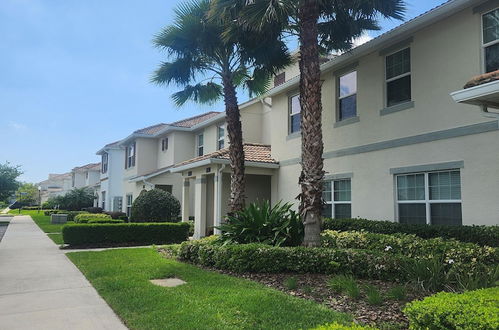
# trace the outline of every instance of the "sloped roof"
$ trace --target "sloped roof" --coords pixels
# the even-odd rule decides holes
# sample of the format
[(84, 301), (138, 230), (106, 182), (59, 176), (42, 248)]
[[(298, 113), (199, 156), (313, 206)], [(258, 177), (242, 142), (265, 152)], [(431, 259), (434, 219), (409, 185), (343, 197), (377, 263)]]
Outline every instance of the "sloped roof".
[[(271, 153), (271, 146), (267, 145), (258, 144), (250, 143), (246, 143), (244, 146), (245, 162), (253, 162), (273, 164), (279, 164), (276, 160), (272, 158)], [(176, 168), (186, 165), (209, 159), (222, 159), (229, 160), (229, 148), (225, 148), (220, 150), (179, 163), (174, 166)]]
[(135, 134), (155, 135), (167, 127), (170, 126), (186, 128), (190, 128), (207, 120), (208, 120), (217, 115), (221, 113), (219, 112), (211, 111), (206, 113), (180, 120), (169, 124), (165, 123), (161, 123), (150, 126), (134, 131)]
[(464, 89), (465, 89), (485, 84), (490, 82), (499, 80), (499, 70), (488, 73), (479, 75), (478, 75), (474, 77), (469, 81), (465, 84)]
[(99, 163), (90, 163), (79, 167), (75, 167), (73, 170), (73, 171), (77, 171), (94, 170), (100, 170), (101, 166), (101, 165), (100, 161)]

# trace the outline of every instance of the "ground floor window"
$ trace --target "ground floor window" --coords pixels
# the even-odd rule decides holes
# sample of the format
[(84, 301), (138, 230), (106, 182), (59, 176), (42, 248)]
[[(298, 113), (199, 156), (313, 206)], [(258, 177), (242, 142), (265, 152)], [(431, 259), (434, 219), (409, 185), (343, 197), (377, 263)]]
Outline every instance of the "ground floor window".
[(106, 210), (106, 192), (104, 191), (102, 191), (102, 209), (105, 210)]
[(461, 197), (461, 183), (459, 170), (453, 170), (449, 171), (443, 171), (398, 175), (396, 176), (397, 194), (397, 205), (398, 219), (400, 223), (417, 224), (462, 225)]
[(127, 217), (129, 217), (131, 216), (131, 212), (133, 200), (133, 195), (131, 194), (127, 194), (126, 197), (126, 213)]
[(325, 181), (324, 184), (324, 189), (323, 198), (326, 204), (323, 211), (323, 216), (327, 218), (335, 218), (339, 219), (352, 217), (351, 212), (351, 179), (343, 179), (339, 180)]
[(116, 196), (115, 198), (114, 196), (113, 207), (113, 211), (116, 212), (121, 212), (123, 208), (122, 209), (123, 204), (122, 197), (120, 196)]

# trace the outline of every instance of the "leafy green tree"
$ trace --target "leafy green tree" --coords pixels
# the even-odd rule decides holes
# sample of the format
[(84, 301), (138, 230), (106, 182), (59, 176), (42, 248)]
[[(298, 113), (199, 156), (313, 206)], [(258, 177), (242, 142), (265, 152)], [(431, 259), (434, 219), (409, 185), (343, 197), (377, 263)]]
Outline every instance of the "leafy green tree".
[(87, 188), (75, 188), (67, 193), (66, 195), (61, 196), (57, 196), (49, 199), (47, 205), (53, 208), (58, 206), (59, 209), (71, 211), (79, 211), (83, 209), (83, 208), (92, 207), (94, 202), (95, 197), (93, 191)]
[(210, 6), (210, 0), (195, 0), (180, 5), (175, 11), (175, 20), (173, 24), (164, 28), (154, 40), (154, 44), (160, 49), (166, 51), (169, 61), (163, 62), (154, 74), (152, 81), (158, 84), (175, 84), (183, 89), (171, 96), (178, 107), (190, 100), (198, 103), (211, 104), (220, 99), (224, 99), (229, 141), (229, 152), (231, 171), (231, 194), (229, 203), (231, 212), (242, 210), (244, 206), (245, 184), (244, 152), (241, 122), (236, 89), (240, 87), (248, 90), (250, 95), (259, 94), (267, 90), (271, 75), (286, 66), (290, 60), (285, 44), (271, 39), (266, 34), (258, 33), (249, 34), (241, 29), (233, 31), (231, 35), (223, 36), (228, 24), (223, 20), (210, 20), (207, 16)]
[(16, 195), (19, 196), (18, 200), (24, 205), (33, 205), (38, 203), (39, 201), (39, 197), (38, 186), (32, 183), (22, 183), (17, 190)]
[[(250, 0), (212, 0), (212, 15), (232, 19), (232, 12), (238, 12), (238, 18), (232, 24), (238, 26), (232, 30), (244, 29), (248, 33), (265, 31), (270, 36), (277, 36), (274, 42), (280, 42), (288, 34), (296, 35), (299, 39), (300, 57), (299, 61), (300, 75), (301, 134), (302, 138), (302, 169), (299, 181), (301, 186), (300, 201), (300, 211), (305, 228), (304, 246), (320, 246), (320, 238), (321, 216), (324, 202), (322, 198), (324, 174), (323, 163), (322, 114), (320, 55), (335, 50), (346, 50), (351, 48), (354, 38), (358, 37), (366, 30), (374, 30), (379, 29), (378, 21), (379, 17), (402, 19), (405, 9), (404, 0)], [(232, 33), (231, 28), (226, 34)]]
[(0, 165), (0, 201), (6, 201), (9, 197), (13, 195), (19, 186), (20, 183), (17, 180), (18, 177), (23, 174), (19, 166), (14, 166), (7, 162)]
[(153, 189), (148, 191), (143, 190), (135, 200), (132, 205), (130, 222), (178, 222), (180, 218), (181, 205), (177, 198), (170, 193), (159, 189)]

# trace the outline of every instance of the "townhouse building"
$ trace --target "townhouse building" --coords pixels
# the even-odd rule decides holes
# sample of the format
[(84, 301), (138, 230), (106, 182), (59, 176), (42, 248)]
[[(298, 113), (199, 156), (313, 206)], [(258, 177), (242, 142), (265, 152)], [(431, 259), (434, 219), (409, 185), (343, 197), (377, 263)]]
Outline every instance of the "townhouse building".
[(48, 201), (48, 199), (66, 194), (67, 192), (71, 190), (72, 178), (72, 173), (66, 173), (62, 174), (49, 174), (47, 179), (37, 184), (41, 188), (40, 195), (41, 203)]
[(98, 185), (96, 205), (106, 211), (119, 212), (123, 211), (123, 186), (124, 158), (125, 152), (123, 147), (119, 146), (119, 141), (108, 144), (98, 151), (97, 155), (101, 156), (100, 176)]
[[(499, 225), (499, 129), (497, 115), (482, 111), (474, 102), (458, 103), (449, 94), (459, 90), (470, 77), (499, 69), (499, 5), (497, 1), (451, 0), (344, 54), (332, 58), (321, 65), (322, 77), (324, 160), (326, 175), (324, 198), (326, 202), (324, 215), (330, 217), (356, 217), (414, 223), (461, 225)], [(300, 156), (301, 148), (300, 129), (299, 78), (294, 67), (278, 75), (273, 89), (261, 100), (253, 100), (241, 106), (243, 114), (247, 112), (259, 113), (258, 119), (252, 123), (243, 115), (243, 131), (254, 133), (254, 137), (245, 136), (246, 166), (248, 177), (247, 195), (251, 197), (255, 183), (257, 197), (278, 201), (294, 201), (299, 192)], [(230, 189), (226, 153), (217, 152), (176, 164), (171, 172), (182, 173), (185, 196), (194, 185), (196, 237), (207, 235), (212, 224), (217, 225), (225, 213)], [(192, 206), (189, 200), (183, 200), (184, 220)], [(497, 85), (486, 87), (495, 89), (495, 101), (497, 105)]]
[[(412, 223), (459, 225), (499, 225), (499, 220), (499, 118), (493, 107), (499, 108), (499, 74), (488, 74), (467, 88), (462, 87), (471, 77), (499, 70), (499, 2), (495, 0), (451, 0), (344, 54), (324, 59), (321, 66), (323, 115), (324, 167), (326, 172), (324, 216), (340, 218), (358, 217)], [(121, 151), (122, 175), (122, 210), (129, 213), (133, 201), (143, 189), (159, 188), (170, 192), (182, 202), (182, 220), (195, 219), (195, 238), (211, 234), (227, 212), (230, 193), (230, 171), (224, 113), (210, 112), (170, 124), (160, 124), (140, 129), (114, 145)], [(274, 78), (274, 86), (265, 96), (240, 104), (245, 156), (247, 202), (262, 200), (294, 202), (299, 190), (301, 142), (298, 67), (294, 65), (280, 73)], [(101, 180), (101, 191), (108, 192), (104, 186)]]

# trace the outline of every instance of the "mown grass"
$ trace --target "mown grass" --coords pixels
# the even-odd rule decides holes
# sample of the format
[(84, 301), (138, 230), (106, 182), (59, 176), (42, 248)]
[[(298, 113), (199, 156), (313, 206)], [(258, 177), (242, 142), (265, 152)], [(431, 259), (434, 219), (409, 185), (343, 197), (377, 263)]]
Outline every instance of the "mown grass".
[[(153, 249), (120, 249), (98, 252), (77, 252), (66, 254), (70, 258), (130, 329), (308, 329), (322, 324), (334, 322), (351, 322), (351, 315), (334, 311), (314, 302), (296, 298), (254, 282), (200, 269), (192, 265), (181, 263), (170, 259), (166, 259)], [(168, 278), (177, 277), (188, 283), (174, 288), (159, 287), (149, 283), (150, 279)]]
[[(46, 233), (51, 233), (47, 235), (57, 244), (63, 244), (64, 242), (62, 238), (62, 230), (63, 224), (50, 224), (50, 216), (45, 216), (42, 210), (38, 214), (38, 210), (22, 210), (20, 215), (29, 215), (33, 220), (40, 228), (40, 229)], [(19, 210), (12, 210), (8, 213), (15, 215), (19, 214)]]

